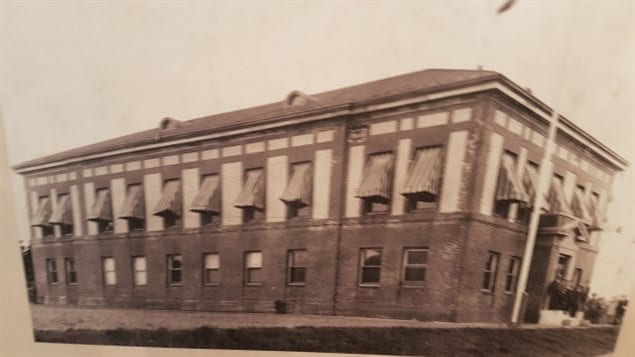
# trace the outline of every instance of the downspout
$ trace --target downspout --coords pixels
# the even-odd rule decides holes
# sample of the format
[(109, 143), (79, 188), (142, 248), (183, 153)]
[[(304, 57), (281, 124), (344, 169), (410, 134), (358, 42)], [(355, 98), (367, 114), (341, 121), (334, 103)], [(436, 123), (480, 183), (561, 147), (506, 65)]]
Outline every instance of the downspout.
[[(343, 223), (346, 199), (346, 182), (349, 163), (349, 159), (348, 155), (349, 147), (348, 139), (349, 135), (349, 126), (347, 120), (345, 119), (343, 124), (342, 135), (339, 147), (342, 149), (341, 158), (341, 172), (338, 182), (340, 183), (339, 202), (339, 206), (337, 220), (336, 243), (335, 268), (334, 275), (334, 288), (332, 302), (332, 315), (337, 315), (338, 292), (340, 273), (340, 265), (341, 249), (343, 230)], [(354, 102), (348, 102), (348, 110), (352, 111), (354, 106)]]

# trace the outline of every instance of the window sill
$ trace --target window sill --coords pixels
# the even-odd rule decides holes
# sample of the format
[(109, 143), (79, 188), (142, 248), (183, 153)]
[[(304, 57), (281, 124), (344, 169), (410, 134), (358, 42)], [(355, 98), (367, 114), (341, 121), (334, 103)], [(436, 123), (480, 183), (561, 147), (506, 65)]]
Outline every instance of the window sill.
[(205, 282), (204, 287), (216, 287), (220, 286), (220, 283), (206, 283)]
[(409, 283), (407, 284), (403, 283), (399, 286), (402, 288), (409, 289), (417, 289), (424, 288), (425, 286), (425, 281), (418, 283)]
[(306, 285), (306, 283), (287, 283), (287, 286), (292, 287), (305, 287)]
[(172, 283), (174, 284), (168, 284), (168, 288), (169, 287), (179, 288), (183, 286), (183, 284), (182, 283), (176, 284)]
[(380, 284), (361, 283), (360, 283), (359, 282), (358, 287), (367, 288), (379, 288), (380, 286)]
[(495, 291), (488, 290), (484, 289), (482, 289), (480, 290), (482, 294), (487, 295), (494, 295), (495, 293)]

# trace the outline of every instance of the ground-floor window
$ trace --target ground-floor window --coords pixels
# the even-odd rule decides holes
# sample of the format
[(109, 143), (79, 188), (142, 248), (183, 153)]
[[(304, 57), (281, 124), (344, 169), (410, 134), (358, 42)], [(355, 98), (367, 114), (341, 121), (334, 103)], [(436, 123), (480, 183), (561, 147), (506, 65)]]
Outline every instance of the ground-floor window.
[(564, 254), (560, 254), (558, 258), (557, 265), (556, 264), (555, 278), (558, 280), (565, 280), (567, 275), (569, 265), (571, 258), (571, 256)]
[(402, 273), (402, 283), (405, 285), (413, 285), (425, 281), (426, 277), (427, 262), (429, 250), (426, 248), (408, 248), (404, 250)]
[(288, 250), (288, 267), (287, 280), (289, 285), (304, 285), (306, 280), (306, 266), (307, 254), (306, 250)]
[(146, 258), (143, 256), (137, 256), (133, 258), (133, 281), (135, 286), (145, 286), (147, 283), (147, 277)]
[(247, 285), (259, 285), (262, 281), (262, 265), (263, 263), (262, 252), (258, 251), (254, 251), (250, 252), (245, 252), (245, 260), (244, 283)]
[(362, 248), (360, 252), (360, 265), (359, 284), (364, 285), (377, 286), (380, 282), (382, 258), (382, 248)]
[(73, 258), (66, 258), (65, 261), (65, 265), (66, 283), (70, 285), (78, 284), (77, 283), (77, 276), (75, 268), (75, 259)]
[(104, 257), (102, 259), (103, 279), (105, 285), (116, 285), (116, 272), (115, 261), (114, 257)]
[(218, 285), (220, 281), (220, 262), (218, 253), (211, 253), (207, 254), (204, 254), (204, 285)]
[(500, 253), (490, 251), (487, 258), (485, 267), (483, 275), (482, 289), (487, 291), (494, 292), (499, 265)]
[(169, 255), (167, 260), (168, 264), (168, 285), (182, 285), (182, 267), (183, 269), (182, 260), (182, 255)]
[(47, 277), (48, 283), (51, 284), (57, 284), (58, 282), (58, 277), (56, 260), (54, 259), (46, 259)]
[(509, 260), (508, 267), (506, 275), (505, 288), (505, 292), (514, 292), (516, 288), (520, 266), (520, 258), (516, 257), (511, 257)]

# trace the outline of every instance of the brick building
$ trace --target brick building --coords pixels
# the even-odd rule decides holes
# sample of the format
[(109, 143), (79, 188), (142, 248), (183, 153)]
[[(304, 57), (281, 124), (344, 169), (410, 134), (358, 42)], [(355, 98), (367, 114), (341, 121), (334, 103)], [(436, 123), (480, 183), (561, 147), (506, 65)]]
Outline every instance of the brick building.
[[(455, 321), (508, 321), (527, 232), (527, 224), (551, 109), (498, 72), (430, 69), (313, 95), (294, 90), (281, 102), (186, 121), (164, 118), (157, 128), (22, 163), (13, 169), (25, 176), (31, 219), (37, 299), (42, 303), (228, 311), (272, 311), (274, 300), (286, 300), (291, 312), (300, 313), (398, 317)], [(546, 287), (557, 275), (582, 287), (589, 284), (614, 173), (624, 169), (626, 161), (563, 117), (557, 135), (552, 178), (548, 189), (529, 280), (528, 320), (547, 304)]]

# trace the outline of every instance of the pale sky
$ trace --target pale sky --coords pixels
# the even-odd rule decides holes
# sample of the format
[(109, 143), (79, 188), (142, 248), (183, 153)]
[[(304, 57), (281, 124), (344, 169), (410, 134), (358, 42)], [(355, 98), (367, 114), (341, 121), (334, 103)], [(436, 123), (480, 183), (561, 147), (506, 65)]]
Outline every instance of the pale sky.
[[(487, 69), (500, 72), (533, 93), (631, 162), (634, 158), (633, 1), (518, 1), (508, 12), (496, 16), (496, 9), (504, 0), (483, 1), (295, 2), (187, 2), (167, 1), (158, 3), (70, 2), (1, 2), (0, 96), (10, 164), (158, 126), (160, 119), (167, 116), (184, 120), (280, 100), (293, 89), (313, 93), (427, 68)], [(607, 297), (628, 292), (635, 279), (633, 211), (633, 175), (630, 167), (614, 187), (614, 198), (609, 211), (611, 224), (624, 226), (620, 233), (604, 234), (591, 289)], [(28, 220), (22, 181), (16, 176), (15, 187), (21, 239), (28, 239)]]

